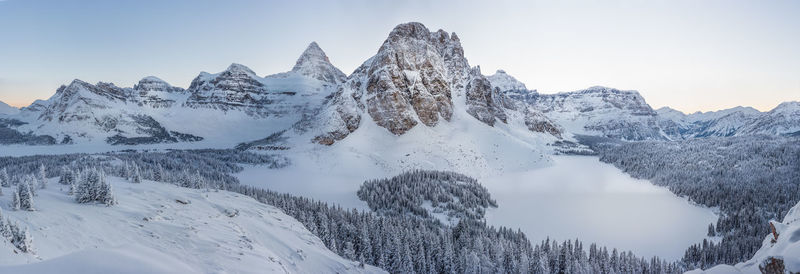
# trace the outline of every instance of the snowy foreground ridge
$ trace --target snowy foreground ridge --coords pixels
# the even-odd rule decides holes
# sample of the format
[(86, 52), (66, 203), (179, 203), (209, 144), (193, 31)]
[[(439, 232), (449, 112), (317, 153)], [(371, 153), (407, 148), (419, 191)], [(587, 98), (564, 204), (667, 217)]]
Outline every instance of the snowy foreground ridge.
[[(12, 195), (0, 196), (4, 216), (30, 228), (30, 234), (33, 238), (33, 254), (17, 252), (11, 245), (0, 249), (0, 273), (85, 273), (88, 268), (93, 273), (360, 273), (374, 273), (383, 271), (370, 266), (360, 267), (358, 263), (344, 259), (327, 249), (322, 242), (301, 224), (278, 209), (243, 195), (225, 191), (211, 191), (183, 188), (168, 184), (146, 181), (140, 184), (129, 183), (120, 178), (111, 177), (110, 181), (117, 196), (118, 204), (110, 207), (98, 204), (78, 204), (51, 178), (50, 188), (39, 190), (35, 202), (36, 211), (14, 211), (7, 208)], [(9, 187), (3, 193), (13, 193)]]
[(704, 271), (696, 270), (687, 273), (794, 273), (800, 273), (800, 202), (787, 213), (782, 222), (773, 221), (769, 224), (774, 228), (774, 233), (765, 237), (761, 247), (750, 260), (732, 266), (728, 265), (720, 265)]

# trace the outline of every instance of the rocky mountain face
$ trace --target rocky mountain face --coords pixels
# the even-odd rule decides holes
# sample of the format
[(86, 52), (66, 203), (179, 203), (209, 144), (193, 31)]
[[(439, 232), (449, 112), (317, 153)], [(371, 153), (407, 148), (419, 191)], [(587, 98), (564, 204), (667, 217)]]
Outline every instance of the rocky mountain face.
[(323, 112), (322, 133), (313, 139), (317, 143), (329, 145), (344, 138), (358, 128), (365, 116), (395, 135), (401, 135), (418, 125), (433, 127), (443, 121), (450, 121), (455, 111), (459, 111), (459, 98), (463, 98), (463, 111), (491, 127), (498, 121), (504, 123), (508, 122), (506, 98), (501, 92), (492, 89), (491, 82), (481, 73), (479, 68), (471, 68), (466, 58), (458, 36), (454, 33), (450, 34), (442, 30), (432, 32), (420, 23), (407, 23), (399, 25), (392, 30), (376, 55), (365, 62), (341, 85)]
[(190, 95), (184, 106), (195, 108), (211, 108), (225, 111), (234, 109), (238, 110), (242, 110), (254, 115), (261, 115), (265, 111), (264, 106), (269, 104), (267, 97), (268, 91), (266, 86), (256, 74), (244, 65), (236, 64), (232, 64), (225, 71), (216, 74), (202, 73), (193, 80), (187, 91)]
[(167, 108), (171, 107), (175, 104), (177, 99), (175, 97), (184, 93), (184, 88), (176, 87), (170, 85), (166, 82), (154, 76), (150, 76), (142, 79), (133, 87), (134, 95), (139, 98), (138, 103), (141, 105), (156, 108)]
[(665, 139), (658, 124), (657, 114), (636, 91), (626, 91), (604, 87), (593, 87), (583, 90), (553, 94), (540, 94), (535, 91), (523, 89), (524, 85), (517, 84), (515, 79), (500, 70), (492, 79), (498, 81), (494, 86), (508, 97), (521, 102), (535, 111), (540, 112), (570, 133), (588, 135), (595, 135), (618, 139), (631, 140), (658, 139)]

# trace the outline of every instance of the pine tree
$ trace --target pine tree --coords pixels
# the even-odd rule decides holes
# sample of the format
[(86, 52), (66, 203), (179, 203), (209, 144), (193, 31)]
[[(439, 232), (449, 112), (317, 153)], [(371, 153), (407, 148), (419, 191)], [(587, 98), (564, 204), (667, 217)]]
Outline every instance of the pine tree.
[(32, 188), (31, 186), (32, 180), (29, 179), (24, 182), (19, 184), (17, 190), (18, 195), (19, 199), (19, 208), (24, 210), (33, 211), (34, 209), (33, 194), (31, 190)]
[(22, 180), (18, 185), (21, 184), (28, 184), (29, 188), (29, 190), (32, 196), (38, 196), (37, 190), (38, 180), (34, 175), (28, 174), (23, 177)]
[(153, 180), (159, 182), (163, 182), (163, 175), (164, 173), (163, 168), (160, 163), (159, 163), (153, 171)]
[(708, 227), (708, 231), (707, 236), (712, 237), (716, 236), (715, 230), (713, 224), (714, 223), (710, 223)]
[(345, 241), (344, 247), (342, 251), (343, 253), (343, 257), (349, 260), (356, 260), (356, 254), (354, 246), (352, 242), (348, 241), (346, 243)]
[(132, 176), (131, 180), (132, 180), (133, 183), (140, 183), (142, 182), (142, 178), (140, 170), (138, 166), (134, 164), (131, 168)]
[[(21, 251), (26, 253), (30, 253), (33, 251), (32, 238), (27, 227), (23, 230), (15, 229), (16, 233), (13, 237), (13, 242), (17, 248)], [(16, 226), (18, 229), (18, 223)]]
[(64, 185), (71, 185), (75, 182), (76, 178), (75, 179), (76, 176), (74, 172), (70, 169), (66, 167), (62, 168), (62, 172), (61, 176), (59, 180), (59, 184)]
[(21, 204), (20, 199), (19, 192), (15, 190), (13, 193), (11, 205), (10, 205), (12, 209), (16, 211), (21, 209)]
[(2, 168), (4, 169), (0, 169), (0, 186), (5, 187), (10, 187), (11, 183), (9, 176), (7, 172), (6, 168)]
[(131, 179), (133, 175), (133, 171), (131, 167), (130, 162), (126, 161), (123, 170), (123, 175), (124, 179), (128, 180), (132, 180)]
[(45, 189), (47, 184), (46, 172), (45, 168), (43, 164), (40, 164), (37, 174), (37, 178), (36, 178), (39, 184), (38, 187), (41, 189)]
[(117, 204), (117, 202), (113, 194), (113, 191), (111, 185), (104, 179), (102, 183), (103, 191), (103, 196), (102, 196), (100, 201), (106, 205), (109, 206)]

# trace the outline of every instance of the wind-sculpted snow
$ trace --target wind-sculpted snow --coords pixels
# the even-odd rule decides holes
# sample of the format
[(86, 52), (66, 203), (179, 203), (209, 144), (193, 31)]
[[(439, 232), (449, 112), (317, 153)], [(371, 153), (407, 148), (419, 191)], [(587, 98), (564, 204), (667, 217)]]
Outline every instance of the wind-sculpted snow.
[[(38, 191), (36, 211), (5, 211), (11, 220), (23, 222), (32, 229), (31, 234), (34, 241), (32, 252), (16, 254), (3, 250), (0, 257), (0, 273), (36, 273), (40, 271), (63, 273), (107, 272), (112, 273), (176, 273), (256, 272), (279, 273), (378, 273), (383, 271), (369, 266), (360, 267), (359, 263), (344, 259), (327, 249), (321, 241), (296, 220), (270, 205), (266, 205), (246, 196), (226, 191), (211, 191), (176, 187), (168, 184), (146, 181), (140, 184), (133, 184), (121, 178), (110, 178), (119, 204), (112, 206), (74, 203), (64, 189), (52, 187)], [(122, 259), (112, 264), (103, 261)], [(8, 202), (6, 197), (0, 197), (3, 203)]]
[(602, 161), (612, 164), (635, 177), (647, 179), (657, 185), (665, 186), (680, 196), (688, 196), (692, 201), (710, 207), (718, 207), (722, 213), (715, 227), (716, 234), (722, 237), (721, 243), (707, 242), (690, 247), (683, 260), (689, 268), (706, 268), (722, 263), (732, 264), (750, 258), (759, 248), (763, 236), (769, 233), (768, 221), (782, 216), (800, 200), (800, 138), (763, 136), (694, 139), (678, 142), (620, 142), (613, 144), (596, 144), (592, 146), (599, 154)]
[(487, 207), (497, 207), (497, 203), (492, 200), (488, 191), (473, 178), (460, 174), (451, 172), (416, 170), (403, 173), (391, 178), (372, 180), (365, 181), (357, 193), (360, 199), (366, 202), (372, 210), (380, 214), (409, 214), (427, 218), (438, 218), (446, 223), (453, 224), (464, 218), (482, 221)]

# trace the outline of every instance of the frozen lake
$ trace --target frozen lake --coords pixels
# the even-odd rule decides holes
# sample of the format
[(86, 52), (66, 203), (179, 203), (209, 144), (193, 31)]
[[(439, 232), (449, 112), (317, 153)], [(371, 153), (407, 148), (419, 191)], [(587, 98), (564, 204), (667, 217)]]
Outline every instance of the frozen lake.
[(709, 223), (716, 222), (717, 217), (710, 209), (693, 205), (664, 188), (655, 186), (645, 180), (634, 179), (613, 166), (600, 162), (597, 157), (579, 156), (554, 156), (555, 165), (549, 167), (490, 178), (481, 181), (497, 201), (499, 208), (488, 211), (487, 220), (488, 224), (520, 228), (532, 242), (538, 242), (547, 236), (560, 240), (580, 238), (586, 244), (593, 242), (622, 250), (632, 250), (636, 255), (649, 257), (655, 255), (667, 259), (680, 259), (687, 247), (702, 240), (705, 236)]
[[(490, 225), (520, 228), (534, 244), (548, 236), (559, 241), (578, 238), (587, 245), (592, 242), (624, 250), (630, 250), (641, 256), (659, 256), (665, 259), (676, 260), (682, 257), (686, 247), (703, 240), (708, 224), (716, 221), (716, 215), (709, 209), (692, 205), (685, 199), (677, 197), (666, 189), (655, 186), (645, 180), (634, 179), (612, 166), (599, 161), (597, 157), (579, 156), (553, 156), (554, 164), (548, 167), (479, 179), (489, 190), (493, 198), (497, 200), (499, 207), (488, 212), (487, 220)], [(367, 179), (391, 176), (366, 163), (351, 163), (333, 168), (321, 167), (313, 162), (300, 160), (286, 169), (272, 170), (260, 167), (249, 167), (237, 175), (243, 183), (339, 204), (345, 207), (366, 208), (366, 204), (359, 200), (355, 194), (362, 182)]]

